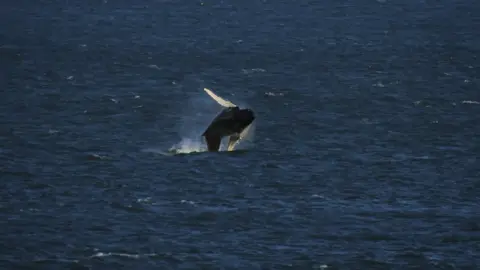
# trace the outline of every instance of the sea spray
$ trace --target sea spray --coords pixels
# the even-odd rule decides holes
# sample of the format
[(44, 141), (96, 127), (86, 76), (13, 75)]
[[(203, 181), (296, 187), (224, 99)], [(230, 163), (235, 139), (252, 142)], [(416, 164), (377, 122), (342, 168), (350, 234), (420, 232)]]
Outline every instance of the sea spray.
[(203, 152), (207, 150), (206, 146), (205, 145), (200, 139), (200, 138), (196, 140), (191, 138), (183, 138), (180, 142), (172, 146), (169, 150), (170, 152), (174, 152), (180, 154), (190, 153), (195, 152)]
[(188, 97), (182, 107), (180, 112), (181, 116), (176, 126), (177, 131), (180, 141), (172, 146), (169, 150), (170, 152), (181, 153), (202, 152), (207, 150), (206, 144), (202, 136), (203, 133), (210, 123), (213, 118), (217, 115), (222, 108), (220, 107), (203, 92), (199, 90), (199, 91)]

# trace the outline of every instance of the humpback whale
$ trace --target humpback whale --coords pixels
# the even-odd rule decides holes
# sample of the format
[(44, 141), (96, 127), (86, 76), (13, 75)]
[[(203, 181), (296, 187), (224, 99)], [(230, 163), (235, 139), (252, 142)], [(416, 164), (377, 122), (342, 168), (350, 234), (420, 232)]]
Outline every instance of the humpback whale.
[(211, 90), (204, 88), (205, 92), (224, 108), (222, 110), (212, 121), (202, 135), (207, 143), (208, 151), (215, 152), (219, 151), (221, 140), (225, 137), (229, 137), (228, 151), (232, 151), (237, 143), (246, 136), (251, 125), (255, 118), (254, 112), (250, 109), (240, 109), (237, 105), (214, 94)]

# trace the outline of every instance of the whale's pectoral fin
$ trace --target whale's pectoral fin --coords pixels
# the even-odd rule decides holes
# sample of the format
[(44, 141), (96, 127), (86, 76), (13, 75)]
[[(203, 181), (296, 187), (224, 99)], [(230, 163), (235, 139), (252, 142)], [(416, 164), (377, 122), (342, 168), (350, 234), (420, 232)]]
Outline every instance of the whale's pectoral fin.
[(253, 124), (252, 123), (249, 125), (240, 133), (239, 138), (239, 139), (243, 139), (248, 135)]
[(229, 137), (228, 150), (228, 151), (232, 151), (234, 148), (236, 144), (240, 138), (241, 137), (237, 134), (234, 134)]
[(224, 107), (237, 107), (236, 105), (231, 102), (220, 97), (215, 94), (210, 90), (206, 88), (204, 88), (204, 91), (211, 97), (219, 104)]
[(218, 151), (220, 147), (221, 140), (221, 136), (207, 135), (205, 137), (208, 149), (208, 151)]

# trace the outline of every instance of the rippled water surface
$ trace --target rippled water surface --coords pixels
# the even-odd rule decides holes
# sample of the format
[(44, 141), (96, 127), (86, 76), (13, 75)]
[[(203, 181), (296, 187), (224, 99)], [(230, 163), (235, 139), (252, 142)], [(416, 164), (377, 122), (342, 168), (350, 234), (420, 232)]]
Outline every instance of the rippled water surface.
[[(5, 1), (0, 9), (0, 186), (0, 267), (4, 269), (477, 269), (480, 265), (480, 146), (480, 34), (480, 4), (475, 1), (364, 1), (171, 1), (167, 0), (117, 1), (17, 1)], [(221, 108), (201, 90), (205, 87), (242, 106), (252, 108), (257, 116), (253, 134), (234, 152), (206, 153), (200, 135)]]

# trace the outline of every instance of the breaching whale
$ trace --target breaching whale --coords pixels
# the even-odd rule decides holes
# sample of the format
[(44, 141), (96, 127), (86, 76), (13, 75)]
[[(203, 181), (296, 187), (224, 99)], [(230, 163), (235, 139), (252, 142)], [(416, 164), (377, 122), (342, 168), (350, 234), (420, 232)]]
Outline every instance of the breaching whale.
[(254, 112), (250, 109), (240, 109), (237, 105), (214, 94), (211, 90), (204, 88), (208, 95), (212, 97), (217, 103), (225, 108), (215, 117), (202, 135), (206, 140), (208, 151), (215, 152), (219, 151), (221, 140), (225, 137), (229, 137), (228, 151), (232, 151), (237, 143), (246, 136), (251, 125), (255, 118)]

